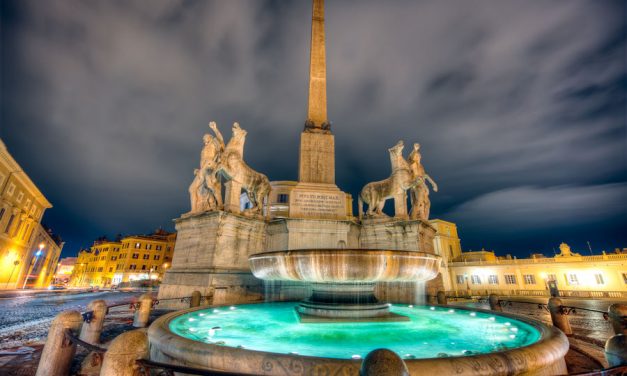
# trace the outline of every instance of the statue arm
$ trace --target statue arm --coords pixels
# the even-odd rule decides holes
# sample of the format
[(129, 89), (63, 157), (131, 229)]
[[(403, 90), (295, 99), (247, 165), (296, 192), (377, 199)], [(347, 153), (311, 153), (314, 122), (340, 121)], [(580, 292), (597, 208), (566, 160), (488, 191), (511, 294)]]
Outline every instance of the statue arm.
[(215, 122), (211, 122), (209, 125), (212, 130), (214, 133), (221, 147), (221, 150), (224, 150), (225, 146), (224, 139)]
[(434, 193), (435, 192), (438, 192), (438, 187), (434, 180), (427, 174), (425, 174), (425, 178), (429, 181), (433, 188)]

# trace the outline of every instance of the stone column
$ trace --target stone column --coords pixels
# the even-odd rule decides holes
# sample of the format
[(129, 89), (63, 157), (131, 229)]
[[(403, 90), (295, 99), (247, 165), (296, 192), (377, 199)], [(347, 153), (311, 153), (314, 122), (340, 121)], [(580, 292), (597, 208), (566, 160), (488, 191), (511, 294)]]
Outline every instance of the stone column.
[(561, 299), (554, 297), (549, 299), (548, 303), (548, 307), (551, 317), (553, 325), (569, 336), (573, 334), (568, 318), (568, 316), (563, 313), (562, 306), (563, 305)]
[(198, 291), (193, 291), (192, 294), (190, 301), (190, 308), (199, 307), (200, 305), (201, 297), (201, 293)]
[(605, 356), (608, 363), (609, 367), (627, 366), (627, 335), (623, 334), (617, 334), (608, 339), (605, 345)]
[(501, 305), (500, 306), (500, 301), (498, 295), (494, 294), (490, 294), (488, 299), (489, 303), (490, 309), (494, 311), (501, 312), (503, 311)]
[(45, 345), (42, 352), (38, 367), (36, 372), (36, 376), (65, 376), (69, 374), (71, 363), (76, 351), (76, 345), (65, 338), (65, 330), (71, 330), (76, 335), (82, 324), (82, 318), (80, 313), (76, 311), (64, 311), (56, 316), (50, 327)]
[(608, 309), (608, 317), (613, 329), (615, 334), (623, 334), (627, 335), (627, 304), (621, 304), (617, 303), (611, 305)]
[(113, 340), (105, 354), (100, 374), (100, 376), (134, 376), (138, 374), (138, 368), (135, 361), (139, 359), (149, 359), (149, 346), (147, 333), (146, 329), (138, 329), (123, 333)]
[(225, 183), (225, 191), (224, 210), (228, 212), (236, 213), (240, 213), (240, 200), (242, 185), (239, 183), (232, 180)]
[(103, 300), (95, 300), (88, 303), (87, 310), (92, 312), (91, 321), (83, 323), (79, 338), (84, 341), (95, 345), (100, 343), (100, 338), (107, 310), (106, 302)]
[(364, 359), (361, 366), (359, 376), (408, 376), (410, 375), (406, 365), (402, 359), (394, 352), (387, 349), (377, 349), (370, 352)]
[(153, 299), (151, 293), (147, 293), (140, 296), (138, 301), (139, 307), (137, 307), (134, 315), (134, 319), (133, 326), (136, 327), (143, 328), (147, 326), (149, 320), (152, 307), (152, 303)]
[(405, 192), (399, 194), (394, 196), (395, 213), (394, 216), (396, 218), (408, 219), (409, 218), (408, 214), (407, 205), (407, 196)]
[(445, 292), (442, 291), (438, 291), (437, 296), (437, 303), (441, 305), (447, 305), (447, 298)]

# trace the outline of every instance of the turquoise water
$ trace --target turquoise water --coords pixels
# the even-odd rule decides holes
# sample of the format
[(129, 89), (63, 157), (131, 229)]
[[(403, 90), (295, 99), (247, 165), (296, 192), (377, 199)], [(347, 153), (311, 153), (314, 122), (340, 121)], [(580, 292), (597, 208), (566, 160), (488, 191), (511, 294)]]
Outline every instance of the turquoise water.
[(406, 359), (469, 355), (496, 351), (529, 345), (540, 339), (540, 333), (534, 327), (519, 321), (494, 315), (455, 308), (446, 308), (422, 306), (392, 305), (390, 311), (410, 317), (410, 321), (379, 323), (316, 323), (300, 324), (295, 311), (296, 302), (241, 305), (201, 310), (179, 316), (170, 322), (170, 329), (178, 335), (202, 342), (276, 353), (296, 353), (300, 355), (345, 359), (365, 357), (371, 350), (378, 348), (388, 348)]

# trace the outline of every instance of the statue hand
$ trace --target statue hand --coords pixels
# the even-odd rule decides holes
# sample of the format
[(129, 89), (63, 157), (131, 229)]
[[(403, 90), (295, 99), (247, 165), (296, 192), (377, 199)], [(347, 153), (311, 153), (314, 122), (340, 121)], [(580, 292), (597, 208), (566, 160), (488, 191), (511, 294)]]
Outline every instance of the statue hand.
[(213, 121), (209, 123), (209, 127), (213, 130), (215, 130), (217, 128), (217, 124)]

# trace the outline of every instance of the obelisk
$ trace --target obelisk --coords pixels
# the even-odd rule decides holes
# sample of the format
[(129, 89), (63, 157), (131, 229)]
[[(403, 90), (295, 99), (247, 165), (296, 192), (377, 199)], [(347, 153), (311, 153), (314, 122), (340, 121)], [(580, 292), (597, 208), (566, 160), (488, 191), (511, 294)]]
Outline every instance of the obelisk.
[(299, 182), (310, 183), (335, 184), (334, 138), (330, 130), (330, 124), (327, 118), (326, 71), (325, 37), (324, 24), (324, 0), (313, 0), (310, 54), (309, 89), (307, 119), (305, 123), (305, 128), (301, 136), (299, 159)]

